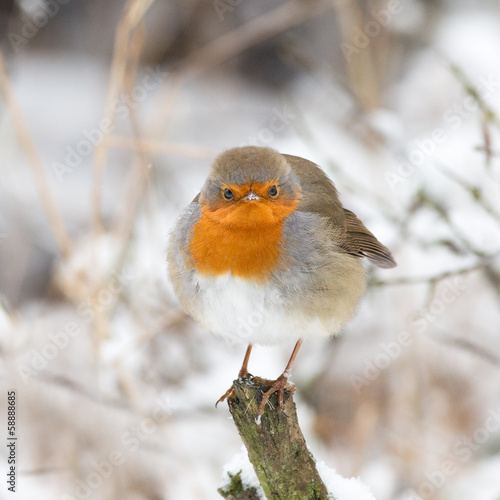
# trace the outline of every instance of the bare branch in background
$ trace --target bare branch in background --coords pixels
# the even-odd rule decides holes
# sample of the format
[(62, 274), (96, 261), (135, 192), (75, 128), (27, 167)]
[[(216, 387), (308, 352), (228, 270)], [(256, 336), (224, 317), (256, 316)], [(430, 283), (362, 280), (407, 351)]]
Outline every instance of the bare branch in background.
[(468, 266), (459, 269), (447, 271), (433, 275), (427, 276), (406, 277), (402, 277), (390, 280), (375, 280), (370, 282), (370, 286), (374, 287), (407, 285), (426, 284), (434, 285), (439, 282), (448, 278), (470, 273), (479, 270), (487, 268), (490, 261), (500, 256), (500, 252), (483, 258), (481, 262)]
[(430, 337), (435, 340), (444, 344), (459, 348), (481, 359), (486, 361), (497, 368), (500, 368), (500, 357), (491, 352), (491, 349), (479, 345), (467, 339), (461, 338), (439, 330), (439, 333)]

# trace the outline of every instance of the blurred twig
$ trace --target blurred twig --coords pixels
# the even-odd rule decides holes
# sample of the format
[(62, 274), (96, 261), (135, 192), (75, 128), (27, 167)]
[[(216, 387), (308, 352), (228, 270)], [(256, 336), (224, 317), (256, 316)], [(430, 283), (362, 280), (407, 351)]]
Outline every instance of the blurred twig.
[[(106, 129), (111, 131), (114, 127), (117, 107), (126, 75), (132, 37), (134, 31), (142, 20), (144, 16), (155, 0), (129, 0), (126, 5), (125, 12), (118, 25), (115, 37), (114, 54), (110, 74), (104, 119), (108, 125)], [(95, 154), (93, 188), (92, 195), (94, 232), (102, 231), (101, 196), (101, 186), (107, 162), (108, 149), (105, 141), (101, 141), (96, 148)], [(110, 133), (104, 133), (104, 137)]]
[[(147, 149), (136, 147), (134, 149), (136, 158), (128, 174), (127, 187), (123, 196), (127, 200), (120, 218), (122, 224), (118, 226), (117, 231), (122, 241), (122, 248), (125, 249), (134, 225), (141, 202), (146, 192), (149, 176), (149, 169), (152, 163), (152, 157), (150, 153)], [(140, 57), (143, 49), (144, 39), (144, 22), (142, 17), (137, 23), (134, 30), (130, 33), (129, 54), (129, 59), (123, 83), (123, 91), (129, 98), (133, 93)], [(131, 128), (133, 137), (132, 140), (136, 145), (142, 135), (141, 127), (137, 111), (133, 105), (128, 107)]]
[(486, 348), (476, 344), (466, 339), (457, 337), (447, 333), (440, 331), (439, 335), (430, 337), (444, 344), (455, 346), (472, 354), (475, 356), (487, 361), (495, 367), (500, 368), (500, 358), (491, 352), (491, 349)]
[(374, 287), (407, 285), (424, 284), (428, 284), (433, 285), (445, 279), (452, 277), (470, 273), (487, 267), (489, 261), (500, 256), (500, 251), (490, 256), (485, 257), (478, 263), (458, 269), (446, 271), (435, 275), (426, 276), (404, 277), (397, 278), (390, 280), (378, 280), (370, 281), (370, 286)]
[(2, 52), (0, 51), (0, 91), (5, 102), (16, 132), (20, 146), (26, 156), (37, 186), (38, 191), (57, 245), (63, 257), (67, 257), (71, 253), (72, 243), (65, 227), (61, 213), (56, 204), (46, 177), (43, 165), (28, 128), (19, 105), (15, 97), (11, 86)]
[(459, 66), (452, 62), (441, 54), (441, 56), (448, 64), (452, 73), (462, 85), (467, 93), (476, 101), (483, 112), (486, 119), (500, 128), (500, 120), (491, 107), (487, 105), (487, 104), (474, 85), (468, 78)]
[(454, 221), (450, 216), (443, 202), (437, 200), (421, 189), (415, 198), (414, 208), (424, 206), (433, 210), (441, 217), (457, 240), (472, 254), (479, 258), (483, 262), (482, 266), (486, 272), (486, 276), (497, 294), (500, 295), (500, 273), (488, 262), (500, 254), (497, 252), (488, 255), (467, 237), (463, 231)]
[(481, 258), (487, 257), (485, 253), (473, 243), (469, 239), (451, 218), (446, 207), (443, 202), (436, 199), (424, 190), (420, 190), (415, 197), (414, 206), (417, 207), (427, 207), (434, 211), (441, 217), (455, 237), (461, 242), (468, 251)]
[(45, 373), (34, 379), (44, 383), (47, 383), (73, 392), (97, 404), (115, 408), (122, 411), (131, 412), (133, 411), (130, 405), (122, 399), (108, 398), (104, 398), (100, 395), (92, 391), (90, 391), (79, 383), (65, 376), (57, 374)]
[(489, 120), (487, 114), (483, 113), (481, 124), (484, 142), (484, 146), (480, 147), (479, 149), (484, 151), (485, 155), (486, 166), (489, 168), (491, 165), (492, 158), (494, 155), (492, 149), (492, 142), (491, 133), (489, 125)]
[(486, 212), (498, 222), (500, 222), (500, 215), (492, 205), (488, 201), (484, 196), (482, 191), (480, 187), (475, 186), (459, 176), (455, 173), (449, 169), (441, 165), (436, 165), (436, 168), (447, 177), (458, 185), (462, 187)]
[[(379, 82), (380, 76), (376, 73), (381, 70), (374, 56), (376, 51), (374, 47), (375, 41), (371, 39), (362, 50), (356, 49), (346, 60), (346, 68), (349, 76), (351, 89), (361, 108), (365, 111), (369, 111), (378, 107), (380, 103), (380, 87)], [(365, 13), (364, 2), (356, 1), (349, 2), (331, 2), (335, 7), (338, 18), (339, 30), (345, 43), (353, 47), (357, 47), (355, 41), (361, 31), (362, 33), (366, 22)], [(387, 31), (382, 28), (378, 38), (383, 39), (383, 35), (387, 35)], [(381, 51), (382, 54), (387, 51)]]

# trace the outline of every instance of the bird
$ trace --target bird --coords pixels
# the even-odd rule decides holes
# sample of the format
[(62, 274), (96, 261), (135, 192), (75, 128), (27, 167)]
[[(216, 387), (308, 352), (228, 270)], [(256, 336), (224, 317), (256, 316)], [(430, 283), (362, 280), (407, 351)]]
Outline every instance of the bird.
[[(396, 263), (389, 249), (377, 240), (353, 212), (343, 207), (335, 185), (320, 167), (307, 159), (279, 152), (269, 147), (243, 146), (229, 149), (219, 154), (212, 164), (207, 178), (199, 193), (180, 215), (171, 233), (167, 251), (168, 273), (175, 292), (185, 311), (209, 331), (233, 343), (238, 342), (248, 345), (238, 378), (251, 378), (248, 367), (253, 345), (270, 345), (294, 341), (295, 346), (283, 372), (275, 381), (253, 377), (270, 388), (262, 395), (257, 417), (261, 416), (271, 395), (278, 391), (279, 408), (284, 411), (284, 390), (294, 392), (295, 386), (290, 380), (292, 366), (304, 339), (313, 336), (327, 337), (336, 335), (353, 316), (366, 287), (366, 260), (382, 268), (393, 268)], [(232, 385), (216, 403), (235, 397)]]

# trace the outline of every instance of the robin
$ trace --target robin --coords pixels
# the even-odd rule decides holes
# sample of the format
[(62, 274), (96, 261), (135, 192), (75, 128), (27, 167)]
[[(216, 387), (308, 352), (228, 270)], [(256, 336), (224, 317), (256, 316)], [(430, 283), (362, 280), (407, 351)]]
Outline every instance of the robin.
[[(303, 158), (280, 153), (270, 148), (247, 146), (227, 150), (216, 158), (201, 191), (181, 215), (171, 235), (168, 251), (169, 274), (176, 293), (185, 310), (206, 329), (229, 340), (249, 343), (238, 377), (251, 377), (247, 368), (253, 344), (267, 345), (292, 340), (296, 343), (286, 368), (275, 381), (255, 378), (270, 387), (263, 395), (258, 412), (260, 417), (271, 394), (278, 392), (279, 407), (283, 410), (284, 389), (294, 391), (294, 386), (289, 380), (292, 365), (304, 338), (314, 335), (327, 336), (337, 334), (354, 313), (358, 302), (365, 289), (365, 270), (362, 259), (367, 259), (382, 268), (393, 268), (396, 264), (392, 254), (363, 224), (353, 212), (343, 208), (334, 184), (317, 165)], [(232, 386), (217, 402), (234, 395)]]

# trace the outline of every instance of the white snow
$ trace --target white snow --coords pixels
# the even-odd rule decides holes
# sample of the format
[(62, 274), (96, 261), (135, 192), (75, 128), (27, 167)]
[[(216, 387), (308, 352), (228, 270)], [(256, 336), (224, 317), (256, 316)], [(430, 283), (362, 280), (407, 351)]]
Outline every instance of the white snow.
[(230, 476), (236, 476), (239, 472), (244, 489), (255, 488), (258, 495), (261, 500), (267, 500), (252, 465), (248, 458), (248, 453), (243, 445), (239, 454), (234, 455), (230, 462), (225, 465), (223, 470), (221, 487), (224, 488), (228, 486), (231, 481)]
[(339, 475), (335, 470), (330, 468), (325, 462), (321, 461), (316, 464), (319, 473), (329, 493), (337, 500), (375, 500), (375, 498), (368, 487), (358, 478), (345, 478)]

